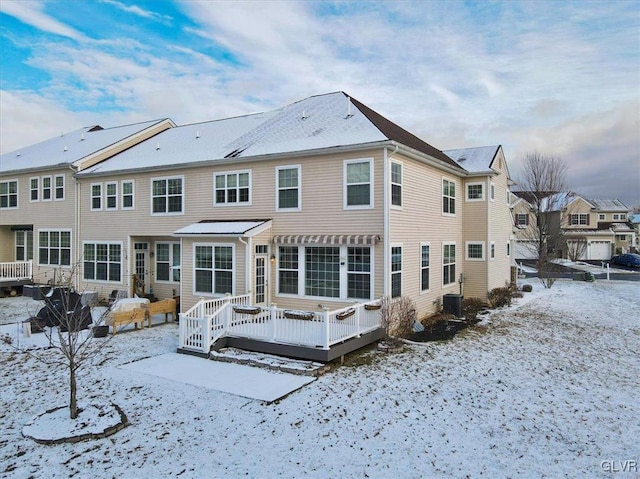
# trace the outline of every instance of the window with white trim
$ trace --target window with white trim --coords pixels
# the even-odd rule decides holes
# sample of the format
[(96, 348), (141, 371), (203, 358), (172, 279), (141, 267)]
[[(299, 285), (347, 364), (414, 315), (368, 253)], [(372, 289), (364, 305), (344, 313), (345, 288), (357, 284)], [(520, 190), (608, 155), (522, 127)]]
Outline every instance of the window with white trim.
[(94, 183), (90, 185), (91, 191), (91, 210), (102, 210), (102, 183)]
[(451, 215), (455, 215), (455, 182), (442, 178), (442, 210), (443, 214)]
[(194, 288), (196, 293), (223, 295), (227, 293), (234, 294), (234, 258), (235, 250), (233, 245), (195, 245), (194, 250), (194, 271), (195, 283)]
[(516, 214), (516, 225), (519, 226), (527, 226), (529, 223), (529, 214), (527, 213), (520, 213)]
[(421, 254), (420, 277), (421, 291), (426, 291), (430, 289), (430, 245), (427, 243), (423, 243), (421, 246)]
[(109, 182), (105, 184), (105, 209), (110, 210), (114, 210), (118, 208), (118, 182)]
[(402, 294), (402, 246), (391, 246), (391, 297), (400, 297)]
[(300, 265), (299, 260), (299, 248), (295, 246), (280, 246), (278, 252), (278, 291), (282, 294), (299, 294), (299, 269)]
[(506, 256), (509, 257), (510, 257), (511, 251), (510, 245), (511, 246), (510, 242), (509, 240), (506, 244)]
[(0, 208), (6, 209), (11, 208), (18, 208), (18, 180), (10, 180), (8, 181), (0, 181)]
[(627, 217), (628, 216), (624, 213), (620, 214), (615, 214), (615, 212), (612, 216), (613, 220), (620, 220), (625, 221)]
[(180, 282), (181, 260), (181, 246), (179, 242), (159, 242), (155, 244), (156, 250), (155, 254), (156, 270), (156, 280), (164, 282)]
[(33, 231), (15, 231), (15, 245), (16, 249), (15, 253), (16, 261), (28, 261), (33, 259)]
[(485, 243), (481, 241), (466, 241), (466, 259), (472, 261), (481, 261), (485, 259)]
[(601, 221), (605, 221), (606, 217), (606, 215), (604, 214), (598, 214), (598, 220)]
[(44, 201), (51, 201), (52, 199), (52, 177), (50, 176), (43, 176), (42, 179), (42, 193), (41, 200)]
[(571, 214), (570, 217), (570, 224), (573, 225), (589, 225), (589, 214)]
[(491, 241), (493, 242), (490, 242), (490, 258), (491, 260), (495, 259), (495, 242)]
[(184, 210), (183, 206), (184, 202), (183, 189), (183, 176), (175, 177), (157, 178), (151, 179), (152, 191), (152, 214), (181, 214)]
[(242, 171), (220, 173), (214, 175), (214, 205), (218, 206), (231, 205), (251, 205), (251, 170), (244, 170)]
[(122, 242), (83, 242), (83, 278), (88, 281), (98, 281), (122, 283)]
[(340, 298), (340, 247), (326, 247), (305, 247), (305, 296)]
[(364, 160), (346, 160), (344, 163), (344, 189), (343, 193), (345, 209), (360, 209), (373, 207), (373, 173), (372, 169), (373, 159), (366, 159)]
[(456, 247), (455, 243), (444, 243), (443, 246), (443, 285), (447, 285), (452, 284), (456, 282)]
[(71, 262), (71, 231), (65, 230), (39, 230), (38, 240), (39, 262), (40, 265), (64, 266), (70, 266)]
[(65, 175), (56, 175), (54, 178), (54, 199), (57, 201), (61, 201), (65, 199)]
[(491, 201), (495, 201), (495, 185), (494, 183), (490, 183), (490, 199)]
[(367, 247), (353, 247), (349, 246), (347, 249), (347, 297), (357, 299), (371, 299), (371, 268), (372, 264), (371, 257), (371, 248)]
[(126, 180), (121, 182), (121, 210), (127, 210), (134, 209), (134, 180)]
[(280, 166), (276, 168), (276, 190), (277, 211), (301, 211), (301, 168), (298, 164), (294, 166)]
[(30, 178), (30, 201), (34, 202), (39, 201), (39, 189), (40, 185), (39, 181), (39, 177), (32, 177), (34, 178)]
[(484, 201), (484, 183), (468, 183), (466, 190), (466, 200), (470, 202), (473, 201)]
[(402, 185), (403, 167), (402, 163), (396, 162), (391, 162), (391, 202), (393, 206), (402, 206), (402, 201), (403, 197), (402, 192)]

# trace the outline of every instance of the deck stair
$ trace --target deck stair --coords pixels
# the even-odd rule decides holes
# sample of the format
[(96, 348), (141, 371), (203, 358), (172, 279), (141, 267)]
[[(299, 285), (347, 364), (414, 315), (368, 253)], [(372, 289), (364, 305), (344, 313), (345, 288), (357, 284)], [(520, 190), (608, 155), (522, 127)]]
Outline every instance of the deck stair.
[(235, 348), (222, 348), (218, 351), (212, 351), (209, 356), (210, 360), (248, 365), (265, 369), (293, 374), (309, 376), (320, 376), (326, 372), (331, 368), (326, 364), (314, 361), (294, 359), (263, 353), (246, 351)]

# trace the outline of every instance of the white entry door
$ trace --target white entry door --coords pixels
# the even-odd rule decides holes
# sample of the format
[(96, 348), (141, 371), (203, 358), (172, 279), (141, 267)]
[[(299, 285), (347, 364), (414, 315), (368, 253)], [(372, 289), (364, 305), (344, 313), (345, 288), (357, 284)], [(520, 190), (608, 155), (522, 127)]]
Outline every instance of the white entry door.
[(134, 267), (134, 273), (138, 279), (138, 283), (133, 285), (135, 294), (139, 295), (146, 294), (149, 290), (149, 269), (148, 265), (149, 259), (149, 243), (135, 243), (134, 248), (135, 252), (134, 259), (135, 262)]

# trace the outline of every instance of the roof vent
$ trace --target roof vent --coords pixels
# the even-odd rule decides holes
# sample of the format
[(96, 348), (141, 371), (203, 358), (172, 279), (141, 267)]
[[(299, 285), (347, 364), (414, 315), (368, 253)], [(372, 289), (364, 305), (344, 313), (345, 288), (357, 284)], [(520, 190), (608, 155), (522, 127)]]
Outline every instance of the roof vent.
[(68, 151), (68, 149), (66, 145), (65, 145), (63, 150), (64, 152)]
[(462, 157), (460, 158), (459, 158), (458, 162), (462, 162), (466, 161), (467, 158), (466, 157)]
[(161, 143), (157, 142), (156, 147), (156, 151), (160, 150), (160, 144)]
[(349, 119), (349, 118), (353, 117), (353, 114), (351, 112), (351, 100), (349, 96), (347, 96), (347, 113), (345, 117), (345, 119)]
[(196, 139), (200, 138), (200, 132), (198, 131), (196, 131)]
[(81, 136), (80, 141), (84, 141), (85, 140), (84, 135), (84, 133), (82, 133)]
[(301, 120), (305, 121), (308, 117), (306, 114), (306, 110), (303, 110)]
[(21, 154), (19, 151), (16, 155), (16, 157), (20, 157), (21, 155)]

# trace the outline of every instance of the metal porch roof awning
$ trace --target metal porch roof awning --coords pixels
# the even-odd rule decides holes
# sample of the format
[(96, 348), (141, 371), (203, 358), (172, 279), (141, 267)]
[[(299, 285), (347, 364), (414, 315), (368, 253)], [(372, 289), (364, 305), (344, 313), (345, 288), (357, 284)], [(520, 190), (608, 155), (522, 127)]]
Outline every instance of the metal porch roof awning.
[(245, 236), (249, 237), (259, 233), (271, 227), (271, 220), (248, 220), (226, 221), (213, 221), (206, 220), (189, 225), (172, 232), (174, 236), (225, 236), (229, 237), (238, 236)]
[(33, 225), (14, 225), (12, 226), (11, 227), (11, 231), (33, 231)]
[(357, 245), (376, 245), (381, 239), (380, 235), (370, 234), (368, 235), (277, 235), (273, 237), (273, 244), (319, 244), (340, 245), (344, 244)]

